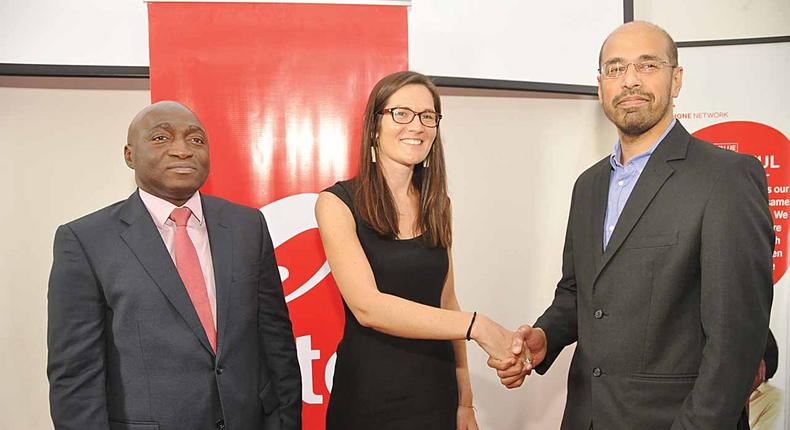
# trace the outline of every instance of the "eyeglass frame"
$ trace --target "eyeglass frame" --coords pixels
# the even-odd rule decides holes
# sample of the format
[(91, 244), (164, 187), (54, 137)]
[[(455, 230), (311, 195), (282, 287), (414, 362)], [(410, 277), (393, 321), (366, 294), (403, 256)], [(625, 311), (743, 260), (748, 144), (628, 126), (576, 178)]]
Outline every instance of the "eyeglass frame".
[[(393, 121), (398, 124), (404, 125), (412, 123), (416, 117), (419, 117), (419, 120), (422, 125), (429, 128), (438, 128), (440, 122), (442, 118), (442, 114), (434, 111), (428, 110), (417, 112), (407, 107), (396, 106), (391, 108), (385, 108), (381, 110), (376, 114), (383, 115), (389, 113)], [(407, 122), (400, 122), (395, 119), (394, 112), (396, 109), (400, 109), (409, 111), (413, 114), (412, 118)], [(436, 125), (432, 126), (424, 123), (422, 116), (425, 113), (431, 113), (436, 115)]]
[[(623, 77), (627, 73), (630, 66), (634, 64), (635, 72), (641, 75), (649, 75), (654, 72), (648, 72), (640, 71), (640, 65), (644, 65), (649, 63), (653, 63), (658, 66), (660, 65), (659, 69), (667, 67), (674, 69), (679, 67), (679, 65), (674, 65), (667, 61), (661, 60), (655, 60), (651, 59), (637, 62), (631, 62), (625, 64), (625, 68), (622, 74), (614, 76), (608, 76), (603, 73), (602, 69), (606, 67), (606, 65), (597, 69), (600, 75), (604, 79), (615, 79)], [(612, 63), (617, 64), (618, 62)]]

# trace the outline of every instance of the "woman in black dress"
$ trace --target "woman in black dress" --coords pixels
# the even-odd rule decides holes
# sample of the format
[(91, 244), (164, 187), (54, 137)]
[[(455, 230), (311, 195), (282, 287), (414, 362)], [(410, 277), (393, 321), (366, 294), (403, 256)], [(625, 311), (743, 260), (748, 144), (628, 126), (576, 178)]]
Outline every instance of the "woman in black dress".
[(412, 72), (399, 72), (381, 79), (372, 90), (365, 112), (359, 174), (351, 180), (337, 183), (320, 194), (315, 208), (323, 245), (336, 282), (344, 300), (346, 322), (343, 337), (338, 347), (334, 379), (327, 415), (327, 430), (362, 430), (413, 429), (426, 430), (478, 430), (474, 414), (464, 339), (474, 339), (493, 358), (516, 361), (509, 352), (513, 334), (483, 315), (461, 311), (453, 287), (452, 259), (449, 252), (451, 244), (451, 208), (447, 193), (443, 151), (439, 129), (441, 106), (436, 88), (426, 76)]

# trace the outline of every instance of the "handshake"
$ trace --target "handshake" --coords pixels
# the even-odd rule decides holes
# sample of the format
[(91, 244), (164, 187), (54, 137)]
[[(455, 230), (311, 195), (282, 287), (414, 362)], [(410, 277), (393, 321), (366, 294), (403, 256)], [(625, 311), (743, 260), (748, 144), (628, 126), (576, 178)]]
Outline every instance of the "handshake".
[(531, 374), (532, 370), (542, 362), (546, 355), (547, 347), (547, 339), (543, 330), (526, 325), (520, 326), (514, 333), (483, 315), (478, 315), (478, 322), (473, 325), (470, 335), (489, 356), (487, 365), (496, 370), (502, 384), (510, 389), (521, 387), (527, 375)]

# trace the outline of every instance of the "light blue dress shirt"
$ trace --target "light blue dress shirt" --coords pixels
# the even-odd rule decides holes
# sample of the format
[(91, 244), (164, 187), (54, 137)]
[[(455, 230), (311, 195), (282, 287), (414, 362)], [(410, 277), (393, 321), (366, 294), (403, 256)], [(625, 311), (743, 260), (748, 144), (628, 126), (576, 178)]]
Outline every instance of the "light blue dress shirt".
[(610, 176), (610, 180), (604, 228), (604, 237), (603, 249), (605, 250), (624, 207), (640, 176), (653, 152), (675, 125), (676, 121), (674, 118), (666, 129), (658, 139), (649, 149), (627, 161), (623, 166), (620, 161), (622, 152), (621, 141), (617, 140), (610, 158), (612, 169)]

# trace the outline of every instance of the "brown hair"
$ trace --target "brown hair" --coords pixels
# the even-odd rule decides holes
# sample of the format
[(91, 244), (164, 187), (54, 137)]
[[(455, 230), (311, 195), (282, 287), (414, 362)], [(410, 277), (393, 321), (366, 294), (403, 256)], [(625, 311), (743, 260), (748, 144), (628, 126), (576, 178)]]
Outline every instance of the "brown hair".
[[(415, 84), (424, 86), (432, 93), (435, 111), (441, 114), (441, 104), (437, 88), (427, 76), (412, 71), (404, 71), (391, 74), (381, 79), (372, 90), (365, 109), (358, 174), (353, 181), (354, 186), (353, 201), (359, 217), (381, 236), (395, 240), (399, 236), (398, 215), (394, 200), (381, 169), (371, 159), (372, 148), (376, 143), (376, 135), (381, 122), (381, 111), (390, 97), (402, 87)], [(412, 178), (412, 184), (419, 194), (419, 212), (418, 223), (423, 234), (422, 239), (425, 244), (432, 247), (441, 246), (447, 248), (451, 247), (451, 211), (449, 198), (447, 194), (446, 175), (444, 156), (440, 131), (437, 126), (437, 133), (431, 149), (426, 159), (429, 163), (429, 167), (423, 167), (422, 163), (415, 166)]]

